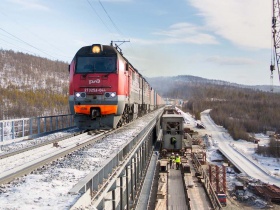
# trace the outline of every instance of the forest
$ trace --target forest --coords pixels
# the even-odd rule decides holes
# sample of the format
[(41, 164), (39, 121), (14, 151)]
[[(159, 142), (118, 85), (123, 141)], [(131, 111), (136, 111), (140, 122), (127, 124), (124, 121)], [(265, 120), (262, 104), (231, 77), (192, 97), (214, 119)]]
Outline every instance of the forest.
[(61, 114), (69, 114), (68, 101), (68, 66), (65, 62), (48, 60), (48, 59), (38, 57), (31, 55), (12, 51), (0, 50), (0, 110), (0, 120), (2, 120), (38, 116), (43, 116)]
[[(267, 131), (274, 131), (280, 134), (280, 93), (276, 92), (270, 92), (268, 87), (252, 86), (248, 86), (216, 80), (210, 80), (194, 76), (182, 75), (183, 76), (167, 77), (146, 78), (153, 88), (162, 96), (166, 98), (181, 99), (184, 101), (183, 107), (184, 111), (190, 112), (199, 120), (201, 112), (207, 109), (211, 109), (210, 115), (217, 125), (224, 126), (235, 140), (242, 139), (250, 141), (254, 137), (253, 133), (264, 133)], [(64, 62), (50, 60), (27, 54), (4, 50), (0, 50), (0, 120), (13, 119), (17, 118), (63, 114), (69, 114), (68, 99), (68, 64)], [(274, 148), (273, 152), (265, 152), (260, 147), (259, 152), (279, 156), (280, 152), (273, 145), (278, 144), (279, 139), (273, 139), (271, 144)]]
[[(254, 139), (254, 133), (266, 133), (266, 131), (273, 131), (280, 134), (280, 94), (276, 93), (263, 91), (256, 89), (226, 85), (203, 83), (199, 82), (183, 83), (176, 82), (176, 88), (171, 86), (167, 92), (163, 93), (166, 97), (175, 96), (184, 100), (183, 106), (182, 107), (184, 111), (192, 113), (196, 119), (200, 120), (200, 113), (205, 110), (211, 109), (210, 114), (211, 117), (217, 125), (220, 125), (227, 129), (234, 140), (244, 139), (242, 140), (253, 141)], [(260, 147), (257, 152), (260, 153), (276, 157), (280, 157), (280, 147), (274, 145), (280, 145), (280, 141), (277, 136), (271, 138), (270, 144), (266, 148)]]

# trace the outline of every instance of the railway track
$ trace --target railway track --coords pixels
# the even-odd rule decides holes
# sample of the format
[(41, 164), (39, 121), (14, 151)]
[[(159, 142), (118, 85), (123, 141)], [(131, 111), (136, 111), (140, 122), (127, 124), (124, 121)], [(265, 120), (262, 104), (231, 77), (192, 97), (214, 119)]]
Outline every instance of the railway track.
[[(78, 194), (68, 193), (82, 180), (92, 173), (98, 173), (109, 168), (103, 164), (108, 163), (113, 154), (123, 149), (123, 155), (131, 150), (130, 146), (136, 143), (134, 139), (140, 137), (140, 133), (155, 117), (159, 115), (160, 111), (157, 111), (135, 121), (118, 129), (111, 131), (104, 131), (103, 133), (90, 135), (86, 134), (76, 135), (61, 141), (55, 146), (53, 145), (56, 141), (42, 147), (32, 149), (28, 148), (27, 151), (22, 152), (0, 159), (0, 168), (7, 167), (6, 171), (0, 174), (0, 206), (9, 208), (11, 203), (13, 203), (13, 208), (20, 209), (30, 208), (29, 204), (35, 202), (38, 207), (45, 209), (68, 209), (76, 202)], [(117, 162), (114, 167), (119, 167)], [(22, 159), (29, 159), (29, 161), (21, 160)], [(11, 166), (16, 162), (15, 166)]]
[(104, 131), (99, 134), (88, 135), (88, 133), (79, 134), (75, 133), (61, 138), (39, 144), (1, 155), (0, 165), (1, 169), (0, 178), (0, 184), (4, 184), (10, 182), (15, 179), (24, 175), (26, 175), (39, 168), (43, 166), (69, 154), (76, 150), (78, 150), (91, 144), (101, 139), (103, 135), (111, 131)]
[(76, 133), (68, 134), (68, 135), (53, 139), (48, 141), (38, 142), (34, 141), (29, 143), (29, 140), (24, 141), (30, 144), (21, 145), (23, 144), (20, 144), (16, 149), (12, 149), (11, 150), (10, 145), (2, 145), (1, 148), (2, 151), (7, 151), (0, 154), (0, 159), (2, 159), (19, 154), (24, 152), (38, 148), (49, 144), (54, 144), (77, 135), (79, 135), (82, 133), (78, 132), (74, 132)]

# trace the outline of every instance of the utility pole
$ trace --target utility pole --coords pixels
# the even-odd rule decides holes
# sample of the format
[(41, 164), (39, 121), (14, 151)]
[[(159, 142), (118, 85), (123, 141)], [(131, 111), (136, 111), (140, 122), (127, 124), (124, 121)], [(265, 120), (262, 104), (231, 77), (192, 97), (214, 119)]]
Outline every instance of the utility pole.
[(277, 66), (277, 68), (279, 80), (280, 82), (280, 73), (279, 69), (280, 57), (280, 16), (280, 4), (279, 0), (272, 0), (272, 23), (272, 35), (273, 47), (272, 52), (270, 69), (271, 73), (270, 77), (271, 81), (271, 90), (273, 93), (273, 72), (275, 69), (275, 63)]

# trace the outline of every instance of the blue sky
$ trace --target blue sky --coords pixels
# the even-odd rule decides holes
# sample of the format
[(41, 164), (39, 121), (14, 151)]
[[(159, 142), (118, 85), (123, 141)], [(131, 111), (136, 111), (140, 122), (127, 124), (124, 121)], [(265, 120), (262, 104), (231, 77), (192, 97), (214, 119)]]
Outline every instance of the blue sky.
[[(148, 77), (187, 75), (199, 76), (204, 78), (222, 80), (242, 84), (255, 85), (270, 84), (270, 73), (269, 66), (271, 62), (271, 31), (272, 1), (268, 0), (157, 0), (1, 0), (0, 9), (0, 48), (9, 49), (49, 58), (53, 60), (60, 60), (70, 63), (77, 50), (83, 46), (90, 45), (94, 43), (109, 44), (112, 40), (116, 41), (127, 40), (131, 42), (120, 45), (124, 55), (141, 74)], [(278, 73), (274, 70), (274, 85), (279, 85)]]

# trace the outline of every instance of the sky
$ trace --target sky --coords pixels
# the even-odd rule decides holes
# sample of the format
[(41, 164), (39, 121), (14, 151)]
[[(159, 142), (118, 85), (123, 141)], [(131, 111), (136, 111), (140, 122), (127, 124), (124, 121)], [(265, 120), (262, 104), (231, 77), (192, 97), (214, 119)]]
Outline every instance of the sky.
[[(0, 9), (0, 48), (7, 50), (12, 50), (70, 63), (76, 52), (82, 47), (97, 43), (108, 45), (113, 41), (130, 41), (128, 42), (113, 42), (119, 45), (124, 55), (129, 61), (143, 76), (148, 77), (190, 75), (248, 85), (271, 85), (270, 70), (272, 51), (272, 31), (271, 33), (272, 0), (156, 0), (23, 0), (1, 0)], [(273, 72), (273, 84), (279, 86), (278, 71)]]

